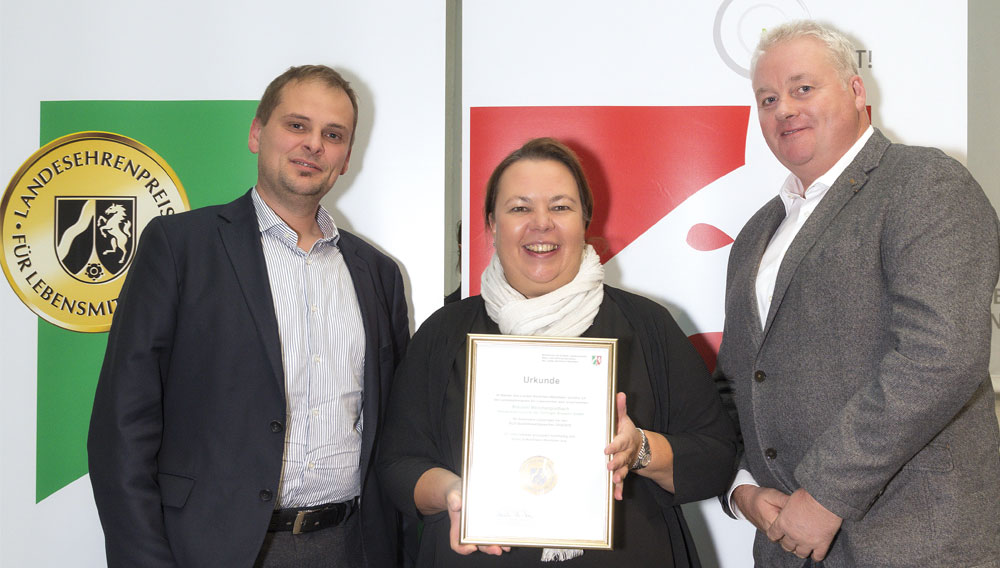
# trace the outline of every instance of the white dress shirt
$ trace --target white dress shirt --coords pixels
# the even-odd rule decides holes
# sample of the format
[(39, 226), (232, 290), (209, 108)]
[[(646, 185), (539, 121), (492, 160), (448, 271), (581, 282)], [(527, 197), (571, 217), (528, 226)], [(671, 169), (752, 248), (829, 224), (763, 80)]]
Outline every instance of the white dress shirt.
[(255, 187), (252, 196), (257, 215), (281, 344), (287, 406), (286, 434), (282, 473), (279, 489), (278, 508), (303, 507), (348, 500), (360, 494), (359, 462), (362, 426), (362, 395), (365, 346), (364, 328), (353, 282), (337, 243), (339, 234), (331, 216), (320, 206), (316, 218), (323, 235), (307, 252), (299, 248), (297, 235), (260, 197)]
[[(830, 188), (847, 167), (852, 162), (874, 132), (873, 126), (869, 125), (862, 135), (842, 157), (835, 163), (833, 167), (814, 181), (808, 188), (804, 188), (800, 179), (793, 174), (789, 174), (778, 193), (785, 207), (786, 216), (774, 233), (761, 259), (755, 283), (755, 290), (761, 325), (765, 325), (780, 266), (787, 251), (794, 239)], [(759, 485), (748, 471), (740, 468), (727, 494), (727, 500), (731, 510), (737, 518), (745, 518), (730, 497), (738, 485)]]

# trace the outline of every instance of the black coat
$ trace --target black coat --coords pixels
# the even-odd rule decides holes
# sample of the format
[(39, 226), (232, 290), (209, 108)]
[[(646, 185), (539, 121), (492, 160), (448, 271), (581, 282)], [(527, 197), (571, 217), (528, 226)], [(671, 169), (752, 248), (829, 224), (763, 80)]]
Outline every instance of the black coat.
[[(629, 417), (640, 427), (665, 434), (674, 451), (674, 495), (644, 477), (633, 475), (626, 477), (624, 502), (616, 504), (614, 552), (590, 551), (567, 564), (572, 566), (613, 565), (699, 566), (697, 556), (679, 504), (715, 496), (728, 488), (734, 469), (736, 446), (735, 429), (723, 408), (700, 356), (666, 310), (650, 300), (607, 286), (597, 318), (583, 336), (618, 338), (618, 390), (627, 394)], [(379, 473), (388, 494), (403, 512), (419, 518), (413, 499), (416, 482), (429, 468), (440, 467), (460, 475), (461, 463), (466, 333), (500, 333), (486, 313), (483, 298), (475, 296), (440, 309), (420, 327), (397, 374), (385, 429)], [(446, 512), (426, 518), (417, 566), (521, 566), (541, 563), (539, 549), (518, 548), (498, 558), (477, 553), (464, 557), (450, 551), (448, 540), (449, 519)]]
[[(145, 229), (119, 301), (96, 394), (88, 442), (90, 476), (104, 532), (109, 566), (145, 567), (174, 566), (251, 566), (258, 553), (276, 500), (284, 450), (286, 407), (280, 342), (256, 214), (249, 193), (231, 203), (153, 220)], [(350, 233), (341, 230), (339, 245), (355, 286), (366, 334), (363, 393), (364, 427), (360, 460), (362, 489), (360, 517), (366, 554), (373, 566), (394, 566), (397, 562), (397, 515), (383, 497), (372, 467), (392, 376), (408, 342), (408, 320), (400, 271), (393, 261)]]

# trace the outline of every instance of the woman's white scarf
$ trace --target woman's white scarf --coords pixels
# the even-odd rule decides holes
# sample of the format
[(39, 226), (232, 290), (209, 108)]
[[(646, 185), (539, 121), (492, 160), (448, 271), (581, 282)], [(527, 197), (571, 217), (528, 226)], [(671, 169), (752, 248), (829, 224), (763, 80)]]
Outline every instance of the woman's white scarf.
[[(496, 253), (492, 258), (481, 279), (481, 292), (489, 317), (496, 322), (503, 334), (578, 337), (592, 325), (603, 299), (603, 284), (604, 270), (599, 257), (591, 245), (586, 245), (579, 271), (572, 281), (549, 293), (533, 298), (527, 298), (508, 283)], [(568, 560), (582, 555), (583, 551), (579, 549), (553, 549), (545, 548), (542, 552), (542, 562)]]
[(492, 258), (481, 279), (481, 294), (485, 302), (488, 315), (498, 324), (502, 334), (577, 337), (590, 327), (598, 311), (603, 298), (603, 282), (604, 270), (599, 258), (592, 246), (586, 245), (580, 269), (572, 281), (549, 293), (533, 298), (527, 298), (508, 283), (496, 253)]

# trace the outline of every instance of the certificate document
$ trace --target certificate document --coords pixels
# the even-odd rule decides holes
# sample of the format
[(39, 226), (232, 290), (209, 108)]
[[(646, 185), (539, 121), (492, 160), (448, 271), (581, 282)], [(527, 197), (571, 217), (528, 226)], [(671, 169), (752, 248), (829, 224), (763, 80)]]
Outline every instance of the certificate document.
[(614, 436), (617, 339), (535, 337), (469, 334), (468, 341), (463, 460), (463, 503), (461, 523), (461, 543), (611, 549), (613, 485), (604, 449)]

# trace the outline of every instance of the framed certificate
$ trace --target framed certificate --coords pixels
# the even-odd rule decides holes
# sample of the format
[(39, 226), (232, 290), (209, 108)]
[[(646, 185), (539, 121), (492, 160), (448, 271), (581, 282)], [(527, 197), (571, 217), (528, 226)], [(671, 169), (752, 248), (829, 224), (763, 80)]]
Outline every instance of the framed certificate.
[(536, 337), (468, 334), (463, 456), (463, 500), (460, 539), (463, 544), (604, 549), (612, 549), (612, 525), (613, 483), (604, 449), (615, 434), (616, 339)]

